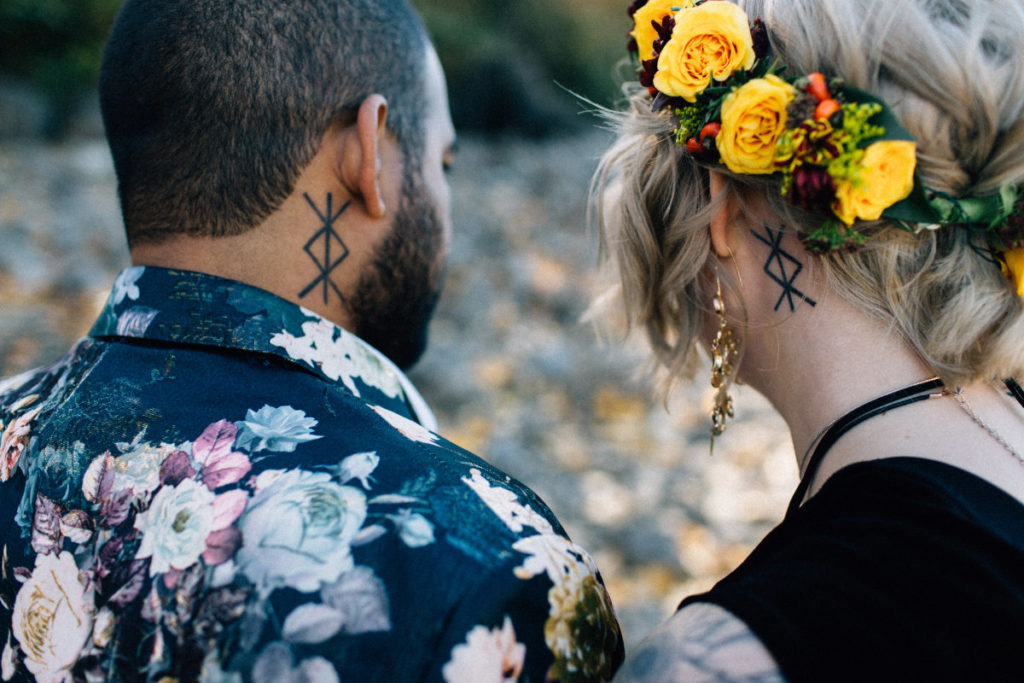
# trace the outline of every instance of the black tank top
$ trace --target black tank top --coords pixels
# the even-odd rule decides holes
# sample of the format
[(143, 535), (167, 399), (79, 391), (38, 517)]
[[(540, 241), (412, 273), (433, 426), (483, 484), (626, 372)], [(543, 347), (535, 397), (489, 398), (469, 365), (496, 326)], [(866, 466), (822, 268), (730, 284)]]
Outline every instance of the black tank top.
[(744, 621), (770, 651), (788, 681), (1024, 681), (1024, 505), (991, 484), (956, 467), (918, 458), (894, 458), (851, 465), (832, 475), (819, 492), (771, 532), (739, 567), (707, 593), (687, 598), (680, 607), (699, 601), (717, 604)]

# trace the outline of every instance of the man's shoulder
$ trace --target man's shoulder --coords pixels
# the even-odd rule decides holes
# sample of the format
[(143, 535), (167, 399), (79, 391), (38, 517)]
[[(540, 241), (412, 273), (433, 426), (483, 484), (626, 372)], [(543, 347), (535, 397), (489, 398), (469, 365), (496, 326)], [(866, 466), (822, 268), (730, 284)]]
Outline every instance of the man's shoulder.
[(371, 504), (421, 513), (449, 549), (456, 549), (482, 565), (506, 562), (513, 547), (523, 538), (536, 535), (566, 535), (555, 515), (532, 489), (507, 473), (406, 416), (379, 405), (349, 400), (344, 408), (336, 407), (335, 419), (322, 419), (322, 439), (310, 443), (304, 456), (294, 461), (298, 467), (336, 467), (341, 483), (358, 485), (364, 489)]
[[(427, 667), (468, 663), (481, 633), (504, 637), (513, 631), (540, 667), (574, 666), (576, 648), (545, 642), (546, 624), (553, 619), (575, 630), (579, 606), (603, 625), (601, 649), (614, 648), (618, 632), (591, 558), (567, 538), (553, 514), (527, 486), (416, 422), (396, 404), (382, 405), (289, 365), (264, 364), (249, 354), (222, 357), (214, 374), (207, 361), (189, 350), (161, 351), (97, 341), (59, 365), (5, 381), (0, 401), (5, 427), (0, 455), (0, 498), (12, 523), (6, 540), (9, 564), (22, 581), (0, 581), (0, 590), (15, 602), (11, 625), (16, 666), (84, 669), (123, 658), (156, 671), (192, 676), (188, 661), (203, 661), (203, 669), (259, 671), (268, 666), (298, 666), (298, 652), (318, 652), (317, 663), (357, 677), (382, 666), (370, 651), (413, 642), (395, 671), (415, 678)], [(67, 593), (68, 618), (90, 614), (81, 632), (31, 634), (47, 642), (60, 659), (39, 659), (26, 645), (36, 597)], [(163, 638), (158, 660), (134, 661), (138, 637), (151, 638)], [(203, 653), (185, 646), (201, 637)], [(560, 608), (548, 613), (554, 595)]]
[(33, 396), (37, 399), (43, 398), (58, 385), (70, 369), (76, 365), (82, 368), (87, 367), (91, 358), (95, 356), (93, 339), (82, 339), (71, 348), (65, 356), (52, 363), (4, 377), (0, 377), (0, 411), (8, 408), (29, 396)]
[(74, 391), (79, 379), (88, 373), (98, 357), (98, 350), (91, 340), (83, 339), (70, 349), (64, 357), (53, 363), (6, 377), (0, 377), (0, 462), (0, 481), (6, 480), (9, 473), (7, 469), (11, 464), (8, 460), (12, 451), (20, 454), (27, 444), (31, 432), (30, 425), (40, 419), (42, 413)]
[[(128, 468), (141, 454), (187, 452), (195, 465), (204, 465), (194, 451), (213, 440), (247, 466), (246, 483), (264, 471), (306, 471), (331, 475), (338, 484), (362, 486), (369, 500), (415, 510), (416, 502), (428, 505), (443, 527), (471, 528), (470, 520), (478, 519), (480, 544), (493, 546), (496, 552), (524, 534), (563, 532), (554, 515), (529, 487), (417, 422), (400, 392), (371, 392), (360, 384), (361, 394), (340, 382), (330, 382), (293, 364), (253, 352), (211, 354), (199, 347), (114, 343), (86, 338), (55, 364), (0, 381), (0, 419), (13, 431), (16, 420), (22, 448), (46, 426), (46, 443), (37, 439), (33, 446), (37, 456), (44, 450), (79, 452), (84, 459), (107, 453)], [(36, 461), (21, 462), (23, 470)]]

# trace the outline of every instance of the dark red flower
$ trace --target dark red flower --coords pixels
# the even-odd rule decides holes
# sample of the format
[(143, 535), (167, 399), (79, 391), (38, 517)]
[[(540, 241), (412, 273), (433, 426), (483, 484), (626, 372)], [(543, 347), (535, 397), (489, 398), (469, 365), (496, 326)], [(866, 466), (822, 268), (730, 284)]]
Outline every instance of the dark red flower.
[(831, 205), (835, 198), (836, 189), (834, 181), (825, 168), (817, 166), (805, 165), (797, 168), (793, 175), (793, 182), (789, 198), (791, 203), (814, 213), (828, 213), (831, 209)]
[(639, 75), (639, 80), (642, 85), (649, 88), (653, 86), (653, 78), (657, 71), (657, 57), (641, 61), (642, 69)]
[(629, 16), (633, 17), (636, 12), (645, 5), (647, 4), (648, 0), (633, 0), (629, 7), (627, 11)]
[(751, 33), (753, 48), (757, 59), (761, 60), (767, 57), (770, 52), (770, 43), (767, 30), (765, 24), (760, 18), (756, 18), (751, 25)]
[(998, 231), (999, 237), (1004, 245), (1009, 249), (1018, 248), (1024, 245), (1024, 207), (1019, 202), (1013, 214), (1012, 213)]
[(666, 15), (660, 24), (656, 21), (652, 21), (652, 27), (656, 30), (658, 37), (654, 42), (653, 47), (655, 56), (658, 56), (672, 35), (676, 23), (673, 15)]
[(660, 24), (656, 21), (652, 21), (652, 25), (658, 33), (658, 37), (653, 44), (653, 54), (651, 59), (641, 61), (642, 69), (639, 75), (639, 80), (642, 85), (649, 88), (653, 88), (653, 79), (657, 71), (657, 63), (661, 52), (665, 44), (671, 37), (672, 32), (675, 26), (675, 20), (671, 15), (667, 15)]

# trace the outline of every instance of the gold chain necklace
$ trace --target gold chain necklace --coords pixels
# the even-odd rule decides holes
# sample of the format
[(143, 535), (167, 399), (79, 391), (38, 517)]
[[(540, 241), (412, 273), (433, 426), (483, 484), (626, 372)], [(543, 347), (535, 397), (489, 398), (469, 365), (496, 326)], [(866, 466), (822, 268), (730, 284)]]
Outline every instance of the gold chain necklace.
[(959, 387), (956, 391), (951, 394), (963, 411), (979, 426), (984, 430), (1022, 465), (1024, 465), (1024, 457), (1017, 451), (992, 427), (985, 422), (973, 409), (963, 393), (963, 388)]

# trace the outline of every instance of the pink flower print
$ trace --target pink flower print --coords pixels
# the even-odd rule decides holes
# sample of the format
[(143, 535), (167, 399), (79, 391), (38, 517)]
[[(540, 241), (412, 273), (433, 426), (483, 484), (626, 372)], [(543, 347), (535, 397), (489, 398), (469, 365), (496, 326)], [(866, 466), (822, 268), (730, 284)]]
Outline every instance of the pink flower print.
[(206, 547), (201, 556), (208, 566), (214, 566), (224, 563), (234, 555), (242, 541), (242, 535), (240, 531), (232, 526), (244, 511), (249, 499), (247, 492), (237, 489), (221, 494), (215, 498), (213, 504), (213, 522), (210, 533), (206, 539)]
[(238, 431), (236, 425), (226, 420), (221, 420), (208, 426), (192, 445), (192, 459), (201, 466), (200, 479), (211, 491), (219, 487), (240, 481), (251, 470), (251, 462), (248, 456), (243, 453), (231, 450)]
[(24, 449), (31, 435), (31, 423), (43, 408), (42, 404), (34, 409), (23, 414), (8, 423), (0, 438), (0, 483), (8, 480), (13, 472)]

